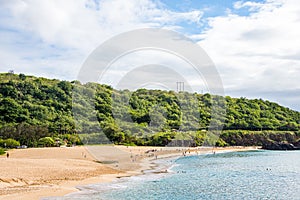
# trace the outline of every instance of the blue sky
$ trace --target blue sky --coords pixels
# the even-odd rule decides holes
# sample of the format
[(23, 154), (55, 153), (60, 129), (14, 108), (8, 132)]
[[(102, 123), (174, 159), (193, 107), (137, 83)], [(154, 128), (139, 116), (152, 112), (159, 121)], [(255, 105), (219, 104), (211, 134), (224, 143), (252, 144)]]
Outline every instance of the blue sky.
[[(176, 31), (190, 38), (203, 48), (214, 63), (222, 79), (225, 94), (236, 97), (261, 98), (270, 100), (300, 111), (300, 80), (298, 76), (300, 72), (300, 3), (295, 0), (243, 0), (239, 1), (233, 0), (134, 0), (127, 1), (121, 0), (60, 0), (16, 0), (0, 1), (0, 72), (7, 72), (12, 69), (17, 73), (21, 73), (67, 80), (75, 80), (82, 65), (94, 49), (111, 38), (125, 32), (141, 28), (162, 28)], [(155, 54), (156, 63), (166, 63), (167, 56), (163, 57)], [(148, 55), (148, 61), (142, 54), (137, 56), (145, 62), (153, 62), (153, 56)], [(113, 73), (120, 76), (126, 72), (113, 71)], [(130, 65), (131, 60), (127, 59), (126, 64)], [(198, 80), (192, 80), (194, 85)]]
[[(195, 10), (205, 10), (204, 17), (214, 17), (222, 15), (226, 15), (226, 10), (230, 9), (234, 11), (232, 12), (237, 13), (240, 15), (248, 15), (249, 13), (248, 9), (237, 10), (233, 10), (234, 3), (238, 1), (228, 0), (162, 0), (161, 3), (163, 3), (169, 9), (175, 11), (179, 11), (183, 12)], [(254, 2), (265, 2), (261, 0), (257, 0), (255, 1), (251, 1)]]
[[(184, 27), (184, 31), (190, 34), (195, 34), (200, 33), (204, 30), (208, 28), (207, 19), (209, 18), (221, 16), (226, 16), (229, 10), (234, 14), (241, 16), (249, 16), (249, 14), (256, 11), (249, 11), (247, 7), (239, 9), (234, 9), (234, 4), (238, 1), (228, 0), (163, 0), (159, 2), (161, 2), (166, 8), (175, 12), (187, 12), (197, 10), (203, 11), (203, 15), (200, 21), (200, 25), (195, 24), (191, 25), (183, 22), (184, 23), (179, 24)], [(255, 0), (251, 2), (263, 3), (265, 1), (259, 0)]]

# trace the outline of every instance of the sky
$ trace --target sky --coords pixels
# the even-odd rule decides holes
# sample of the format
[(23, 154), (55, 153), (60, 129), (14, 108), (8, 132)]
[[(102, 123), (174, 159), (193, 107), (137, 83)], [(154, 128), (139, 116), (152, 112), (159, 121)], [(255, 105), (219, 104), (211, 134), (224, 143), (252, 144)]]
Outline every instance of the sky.
[[(300, 111), (300, 61), (300, 4), (295, 0), (253, 0), (247, 1), (225, 0), (101, 0), (9, 0), (0, 0), (0, 72), (7, 72), (12, 69), (16, 73), (20, 73), (64, 80), (72, 80), (76, 79), (81, 68), (92, 52), (104, 42), (125, 32), (143, 28), (161, 28), (178, 32), (198, 44), (212, 60), (222, 80), (225, 95), (235, 97), (260, 98), (276, 102), (287, 107)], [(179, 69), (182, 63), (169, 55), (159, 54), (155, 52), (136, 52), (120, 61), (114, 63), (114, 69), (118, 69), (117, 65), (130, 65), (133, 60), (143, 60), (142, 67), (137, 70), (141, 73), (145, 73), (144, 67), (150, 65), (153, 70), (153, 60), (156, 60), (156, 64), (171, 65)], [(125, 71), (112, 70), (105, 83), (113, 83), (113, 77), (126, 75)], [(128, 72), (127, 78), (133, 76), (137, 73)], [(195, 85), (201, 81), (189, 79)], [(198, 88), (199, 92), (205, 90), (205, 86)]]

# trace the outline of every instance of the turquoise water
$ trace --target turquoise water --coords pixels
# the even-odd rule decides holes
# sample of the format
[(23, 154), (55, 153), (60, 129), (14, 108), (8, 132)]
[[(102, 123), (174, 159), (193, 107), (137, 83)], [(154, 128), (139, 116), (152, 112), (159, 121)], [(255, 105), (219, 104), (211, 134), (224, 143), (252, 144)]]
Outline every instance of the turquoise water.
[(197, 199), (270, 199), (278, 200), (281, 199), (300, 199), (300, 151), (252, 151), (248, 152), (241, 152), (223, 153), (212, 155), (204, 155), (185, 157), (180, 158), (174, 161), (170, 169), (171, 173), (165, 174), (150, 174), (123, 179), (112, 184), (105, 184), (93, 185), (85, 187), (83, 192), (68, 197), (71, 199), (88, 199), (123, 200), (157, 199), (161, 200), (168, 199), (172, 200)]

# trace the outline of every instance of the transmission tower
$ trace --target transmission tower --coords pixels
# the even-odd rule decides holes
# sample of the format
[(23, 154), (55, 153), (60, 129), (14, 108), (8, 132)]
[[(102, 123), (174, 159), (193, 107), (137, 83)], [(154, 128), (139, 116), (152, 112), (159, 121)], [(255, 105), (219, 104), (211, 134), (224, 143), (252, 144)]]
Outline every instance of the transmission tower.
[(184, 82), (176, 82), (177, 86), (177, 92), (185, 91), (184, 90)]

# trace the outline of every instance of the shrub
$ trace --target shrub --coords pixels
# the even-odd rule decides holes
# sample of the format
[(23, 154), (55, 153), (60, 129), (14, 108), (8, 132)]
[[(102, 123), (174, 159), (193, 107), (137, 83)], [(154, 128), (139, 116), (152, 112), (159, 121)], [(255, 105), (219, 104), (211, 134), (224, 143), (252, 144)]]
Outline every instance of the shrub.
[(220, 147), (224, 147), (229, 145), (221, 138), (219, 138), (216, 143), (216, 146)]
[(9, 138), (8, 139), (2, 140), (0, 140), (0, 146), (4, 148), (17, 148), (15, 147), (20, 146), (20, 142), (17, 141), (13, 139)]
[(45, 138), (40, 138), (38, 142), (39, 146), (48, 147), (54, 146), (55, 142), (54, 141), (51, 137), (43, 137)]
[(67, 141), (67, 145), (69, 146), (76, 145), (83, 145), (83, 144), (78, 135), (66, 134), (65, 134), (60, 138)]
[(202, 131), (198, 131), (195, 136), (194, 141), (195, 142), (197, 146), (202, 146), (204, 142), (206, 136), (206, 132)]
[(0, 155), (1, 155), (5, 154), (5, 150), (2, 148), (0, 148)]

